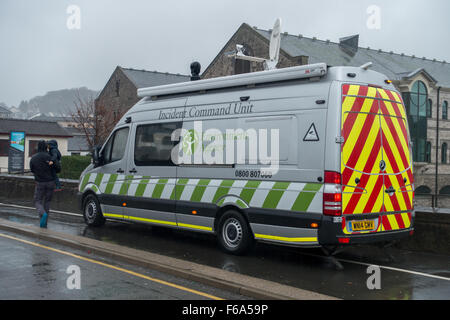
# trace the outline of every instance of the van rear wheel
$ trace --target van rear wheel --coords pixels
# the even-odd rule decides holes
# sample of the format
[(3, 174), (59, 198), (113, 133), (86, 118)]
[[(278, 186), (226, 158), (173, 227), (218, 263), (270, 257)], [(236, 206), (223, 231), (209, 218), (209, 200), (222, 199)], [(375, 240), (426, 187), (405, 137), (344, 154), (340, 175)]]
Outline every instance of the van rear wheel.
[(96, 196), (90, 194), (85, 198), (83, 208), (83, 215), (85, 223), (90, 226), (101, 226), (105, 223), (105, 219), (102, 214), (100, 205)]
[(253, 238), (249, 227), (247, 222), (239, 212), (231, 210), (224, 213), (220, 219), (218, 225), (218, 241), (221, 248), (228, 253), (239, 255), (246, 253), (251, 247), (253, 243)]

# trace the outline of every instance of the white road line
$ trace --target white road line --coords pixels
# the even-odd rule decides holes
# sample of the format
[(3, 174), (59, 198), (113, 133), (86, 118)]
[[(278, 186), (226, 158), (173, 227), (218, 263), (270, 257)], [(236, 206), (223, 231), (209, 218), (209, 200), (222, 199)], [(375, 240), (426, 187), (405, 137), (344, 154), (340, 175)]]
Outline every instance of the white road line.
[[(448, 277), (439, 276), (410, 270), (392, 267), (362, 262), (344, 259), (336, 258), (337, 260), (342, 262), (356, 264), (366, 266), (376, 265), (383, 269), (400, 272), (412, 274), (432, 278), (442, 280), (450, 281), (450, 278)], [(18, 208), (27, 209), (34, 209), (36, 208), (24, 206), (11, 204), (0, 203), (0, 205)], [(53, 212), (67, 215), (79, 217), (83, 215), (63, 211), (55, 210), (50, 211)], [(309, 255), (319, 257), (323, 257), (323, 256), (312, 254), (307, 254)]]
[[(34, 207), (30, 207), (18, 205), (4, 203), (0, 203), (0, 205), (4, 206), (15, 207), (13, 208), (31, 209), (35, 209)], [(79, 217), (83, 215), (79, 214), (68, 212), (56, 210), (50, 210), (50, 213), (55, 212), (53, 213), (58, 213), (72, 216), (76, 216)]]
[(350, 263), (367, 266), (375, 265), (381, 267), (379, 268), (400, 272), (409, 273), (411, 274), (423, 276), (437, 279), (442, 280), (450, 281), (450, 278), (448, 277), (439, 276), (410, 270), (392, 267), (374, 264), (367, 263), (350, 260), (345, 259), (341, 259), (335, 258), (339, 261), (343, 262)]

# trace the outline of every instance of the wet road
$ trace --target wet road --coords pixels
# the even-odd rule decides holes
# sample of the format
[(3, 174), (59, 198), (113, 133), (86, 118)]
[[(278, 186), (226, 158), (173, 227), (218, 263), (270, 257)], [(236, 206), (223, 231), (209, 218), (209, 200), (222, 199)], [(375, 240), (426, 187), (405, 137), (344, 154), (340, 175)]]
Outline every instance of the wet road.
[(87, 299), (92, 300), (100, 299), (141, 300), (194, 300), (249, 299), (249, 298), (155, 271), (138, 267), (104, 258), (91, 254), (87, 257), (83, 252), (52, 243), (15, 235), (10, 232), (1, 231), (0, 236), (0, 288), (0, 300), (16, 300)]
[[(450, 299), (450, 256), (414, 252), (389, 248), (380, 248), (369, 246), (361, 246), (350, 248), (336, 256), (345, 268), (341, 271), (336, 271), (332, 263), (322, 255), (321, 250), (311, 249), (300, 249), (263, 244), (257, 244), (253, 251), (246, 256), (232, 256), (219, 251), (215, 238), (209, 235), (126, 223), (108, 221), (102, 228), (92, 228), (85, 225), (81, 216), (52, 213), (48, 227), (53, 230), (78, 235), (165, 255), (248, 275), (345, 299)], [(0, 217), (13, 221), (38, 226), (38, 221), (34, 210), (8, 207), (0, 204)], [(381, 266), (380, 281), (381, 289), (368, 289), (367, 282), (371, 274), (367, 274), (367, 267), (372, 264)], [(28, 202), (21, 204), (28, 207)], [(395, 258), (391, 261), (390, 256)]]

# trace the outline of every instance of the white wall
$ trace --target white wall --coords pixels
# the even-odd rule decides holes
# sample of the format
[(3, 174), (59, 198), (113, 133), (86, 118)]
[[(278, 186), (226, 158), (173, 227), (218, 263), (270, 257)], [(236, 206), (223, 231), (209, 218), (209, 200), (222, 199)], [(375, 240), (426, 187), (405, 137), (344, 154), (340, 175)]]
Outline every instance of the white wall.
[[(24, 164), (25, 170), (29, 170), (29, 163), (31, 158), (29, 156), (29, 141), (33, 140), (37, 141), (42, 140), (50, 141), (48, 140), (56, 140), (58, 144), (58, 148), (63, 156), (71, 155), (68, 151), (68, 138), (54, 137), (50, 137), (32, 136), (26, 135), (25, 148), (25, 155)], [(1, 172), (8, 172), (8, 157), (0, 157), (0, 168)], [(9, 135), (0, 134), (0, 139), (4, 139), (9, 140)]]

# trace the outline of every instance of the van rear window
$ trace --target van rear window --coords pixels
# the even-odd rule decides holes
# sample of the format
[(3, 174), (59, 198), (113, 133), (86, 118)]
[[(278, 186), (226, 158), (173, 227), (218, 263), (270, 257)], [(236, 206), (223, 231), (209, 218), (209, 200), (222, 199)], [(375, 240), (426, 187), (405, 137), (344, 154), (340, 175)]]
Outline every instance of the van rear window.
[(134, 160), (136, 166), (173, 166), (174, 164), (171, 159), (171, 151), (178, 141), (172, 141), (171, 136), (174, 130), (181, 128), (182, 124), (181, 122), (176, 122), (172, 123), (162, 123), (142, 125), (138, 126), (136, 130)]

